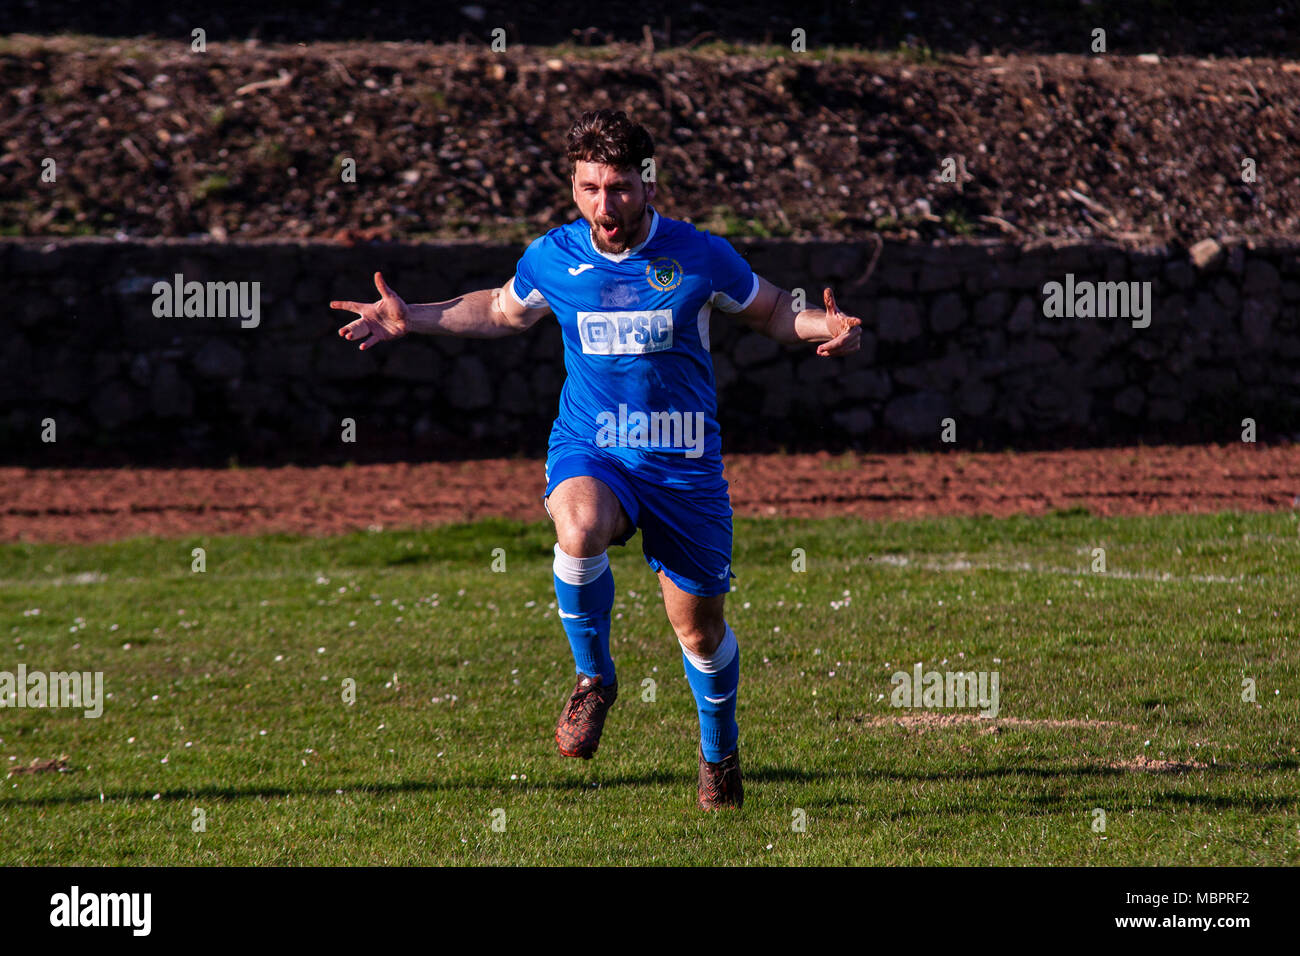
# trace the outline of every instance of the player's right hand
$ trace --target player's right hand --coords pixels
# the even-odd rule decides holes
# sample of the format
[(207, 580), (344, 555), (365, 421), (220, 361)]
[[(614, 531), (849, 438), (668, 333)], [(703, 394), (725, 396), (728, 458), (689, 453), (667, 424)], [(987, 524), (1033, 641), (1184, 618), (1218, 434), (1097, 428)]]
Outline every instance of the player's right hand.
[(350, 341), (360, 341), (360, 350), (365, 350), (379, 343), (402, 337), (409, 331), (407, 304), (388, 287), (380, 272), (374, 274), (374, 282), (381, 297), (379, 301), (371, 304), (337, 300), (329, 302), (332, 309), (356, 312), (360, 317), (339, 329), (339, 335)]

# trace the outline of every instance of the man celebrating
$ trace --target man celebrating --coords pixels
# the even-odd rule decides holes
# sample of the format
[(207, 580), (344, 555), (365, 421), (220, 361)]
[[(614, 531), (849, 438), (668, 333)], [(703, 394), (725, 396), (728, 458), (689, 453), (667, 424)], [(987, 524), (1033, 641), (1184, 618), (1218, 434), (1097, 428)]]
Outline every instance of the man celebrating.
[(378, 303), (331, 301), (331, 307), (360, 314), (339, 333), (364, 349), (411, 332), (487, 338), (516, 334), (553, 314), (562, 329), (567, 375), (549, 442), (543, 502), (556, 527), (554, 579), (559, 615), (576, 663), (577, 683), (560, 717), (555, 736), (562, 755), (589, 759), (596, 753), (608, 710), (617, 697), (617, 678), (609, 647), (615, 587), (606, 549), (626, 543), (640, 527), (645, 558), (660, 580), (667, 617), (681, 646), (686, 676), (696, 701), (701, 732), (698, 795), (701, 808), (741, 807), (743, 799), (736, 715), (740, 662), (738, 639), (723, 615), (731, 578), (732, 514), (722, 461), (708, 330), (713, 307), (735, 315), (761, 333), (783, 343), (818, 342), (817, 355), (839, 356), (859, 349), (861, 320), (839, 312), (830, 289), (824, 291), (825, 309), (794, 310), (792, 296), (758, 277), (727, 241), (655, 211), (651, 134), (620, 111), (600, 110), (583, 115), (568, 133), (567, 156), (572, 165), (572, 195), (583, 218), (552, 230), (529, 245), (507, 285), (432, 304), (407, 304), (375, 273)]

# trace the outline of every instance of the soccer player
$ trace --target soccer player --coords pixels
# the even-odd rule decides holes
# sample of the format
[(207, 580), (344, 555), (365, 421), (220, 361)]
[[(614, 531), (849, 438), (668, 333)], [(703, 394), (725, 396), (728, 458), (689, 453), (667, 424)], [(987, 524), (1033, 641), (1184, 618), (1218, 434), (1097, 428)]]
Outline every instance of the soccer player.
[(567, 134), (567, 157), (572, 165), (572, 195), (582, 218), (549, 231), (528, 246), (510, 280), (502, 288), (472, 292), (440, 303), (407, 304), (375, 273), (378, 302), (333, 301), (330, 307), (360, 314), (338, 331), (364, 350), (411, 332), (489, 338), (516, 334), (553, 315), (562, 330), (567, 375), (549, 442), (543, 502), (556, 527), (553, 570), (558, 612), (575, 660), (577, 679), (554, 734), (562, 755), (587, 759), (594, 755), (619, 686), (609, 641), (615, 585), (607, 554), (610, 545), (624, 545), (640, 527), (645, 558), (659, 578), (667, 617), (681, 647), (686, 676), (697, 706), (700, 729), (698, 796), (700, 808), (740, 807), (743, 799), (736, 711), (741, 656), (736, 635), (724, 617), (724, 599), (731, 586), (732, 515), (721, 455), (708, 317), (715, 307), (781, 343), (818, 343), (818, 356), (850, 354), (860, 346), (861, 321), (838, 310), (831, 289), (824, 290), (825, 308), (794, 310), (792, 295), (757, 276), (727, 240), (658, 214), (654, 207), (653, 139), (622, 111), (600, 110), (583, 114)]

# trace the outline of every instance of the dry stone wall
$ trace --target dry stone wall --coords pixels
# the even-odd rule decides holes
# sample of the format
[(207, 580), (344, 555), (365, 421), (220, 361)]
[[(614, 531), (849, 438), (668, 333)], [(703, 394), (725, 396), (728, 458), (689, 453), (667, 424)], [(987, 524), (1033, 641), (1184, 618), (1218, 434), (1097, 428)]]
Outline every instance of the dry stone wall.
[[(10, 463), (308, 461), (542, 452), (564, 377), (561, 339), (553, 320), (515, 337), (489, 341), (417, 336), (362, 353), (336, 335), (344, 316), (327, 308), (330, 298), (371, 300), (376, 268), (408, 302), (442, 301), (464, 291), (497, 286), (510, 276), (521, 249), (511, 245), (289, 242), (75, 240), (0, 240), (0, 284), (11, 318), (0, 367), (0, 438)], [(1191, 248), (1088, 243), (1020, 245), (993, 241), (886, 244), (873, 276), (861, 282), (872, 245), (737, 239), (736, 246), (760, 274), (819, 305), (823, 285), (835, 287), (841, 308), (864, 319), (863, 350), (847, 359), (819, 359), (809, 346), (784, 347), (715, 312), (712, 340), (725, 449), (1021, 447), (1169, 440), (1240, 441), (1243, 419), (1253, 419), (1260, 441), (1300, 432), (1300, 241), (1202, 242)], [(179, 275), (186, 282), (256, 284), (257, 315), (230, 298), (226, 314), (170, 315), (156, 288)], [(1126, 308), (1130, 315), (1088, 316), (1082, 290), (1092, 285), (1093, 311)]]

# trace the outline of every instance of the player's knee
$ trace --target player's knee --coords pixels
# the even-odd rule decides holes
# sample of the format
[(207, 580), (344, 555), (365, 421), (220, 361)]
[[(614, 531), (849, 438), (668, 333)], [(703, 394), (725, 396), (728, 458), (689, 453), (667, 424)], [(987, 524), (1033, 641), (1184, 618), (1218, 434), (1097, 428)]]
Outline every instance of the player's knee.
[(708, 658), (713, 656), (723, 642), (726, 629), (725, 621), (720, 617), (716, 618), (709, 617), (695, 619), (675, 626), (676, 636), (684, 648), (698, 657)]
[(606, 551), (611, 541), (611, 530), (594, 515), (574, 515), (556, 519), (557, 541), (562, 551), (575, 558), (593, 557)]

